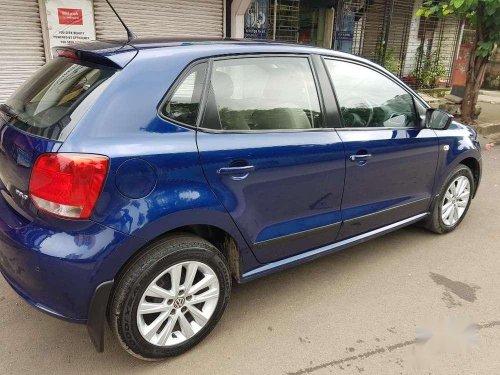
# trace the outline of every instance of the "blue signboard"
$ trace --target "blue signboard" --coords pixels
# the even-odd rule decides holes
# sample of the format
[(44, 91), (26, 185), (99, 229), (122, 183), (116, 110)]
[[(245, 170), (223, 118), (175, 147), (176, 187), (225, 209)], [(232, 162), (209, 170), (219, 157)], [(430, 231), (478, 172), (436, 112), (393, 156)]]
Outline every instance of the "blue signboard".
[(336, 32), (336, 40), (348, 41), (352, 41), (353, 39), (353, 32), (351, 31), (342, 30)]
[(351, 53), (353, 41), (354, 28), (355, 18), (353, 12), (345, 11), (336, 31), (335, 45), (335, 49), (344, 52)]
[(244, 34), (245, 38), (256, 39), (266, 39), (268, 26), (268, 13), (269, 5), (268, 0), (253, 0), (252, 3), (247, 10), (245, 14), (244, 21)]

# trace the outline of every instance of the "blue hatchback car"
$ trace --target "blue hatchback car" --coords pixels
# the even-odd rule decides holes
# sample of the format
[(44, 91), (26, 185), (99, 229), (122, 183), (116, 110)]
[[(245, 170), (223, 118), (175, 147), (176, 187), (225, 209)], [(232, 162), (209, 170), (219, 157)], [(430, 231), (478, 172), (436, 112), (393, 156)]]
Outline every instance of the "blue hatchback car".
[(34, 307), (60, 318), (87, 325), (92, 342), (101, 352), (106, 319), (125, 350), (142, 359), (159, 359), (182, 353), (202, 340), (214, 327), (227, 307), (232, 281), (244, 282), (311, 260), (417, 222), (437, 233), (451, 232), (463, 220), (481, 179), (481, 154), (476, 132), (441, 111), (431, 109), (418, 95), (385, 69), (361, 58), (324, 49), (287, 44), (223, 40), (136, 39), (128, 43), (97, 42), (56, 49), (57, 57), (45, 65), (0, 107), (0, 270), (10, 285)]

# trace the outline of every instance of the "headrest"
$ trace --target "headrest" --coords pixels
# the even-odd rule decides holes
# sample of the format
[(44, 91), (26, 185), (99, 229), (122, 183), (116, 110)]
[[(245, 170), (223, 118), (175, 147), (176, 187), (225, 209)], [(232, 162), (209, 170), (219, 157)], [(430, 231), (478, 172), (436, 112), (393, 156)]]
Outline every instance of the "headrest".
[(212, 78), (212, 84), (215, 92), (218, 98), (228, 98), (232, 96), (234, 88), (233, 82), (230, 76), (226, 73), (218, 71), (215, 71)]
[(297, 90), (300, 85), (297, 81), (298, 77), (293, 70), (289, 69), (278, 68), (273, 70), (268, 79), (264, 92), (264, 96), (267, 98), (285, 97), (289, 93)]

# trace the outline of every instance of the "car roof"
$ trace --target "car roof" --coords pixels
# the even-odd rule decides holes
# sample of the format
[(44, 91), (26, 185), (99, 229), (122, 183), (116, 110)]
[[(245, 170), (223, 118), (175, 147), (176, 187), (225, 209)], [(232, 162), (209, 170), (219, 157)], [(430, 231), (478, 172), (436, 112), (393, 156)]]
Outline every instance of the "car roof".
[(306, 45), (288, 42), (264, 40), (244, 39), (218, 38), (138, 38), (128, 42), (128, 45), (135, 47), (139, 50), (146, 49), (168, 49), (174, 47), (191, 47), (206, 51), (208, 46), (211, 52), (206, 56), (226, 53), (235, 48), (243, 52), (251, 53), (260, 51), (265, 52), (274, 51), (284, 53), (299, 53), (314, 54), (312, 53), (352, 58), (360, 60), (365, 60), (357, 56), (329, 49)]
[(311, 46), (290, 43), (261, 40), (218, 38), (136, 38), (130, 41), (124, 40), (119, 41), (103, 40), (72, 45), (67, 48), (92, 54), (107, 58), (120, 67), (124, 67), (141, 51), (153, 52), (156, 57), (167, 56), (174, 52), (178, 53), (180, 48), (187, 50), (198, 58), (235, 54), (279, 53), (318, 54), (347, 58), (373, 64), (367, 60), (354, 55), (328, 49)]

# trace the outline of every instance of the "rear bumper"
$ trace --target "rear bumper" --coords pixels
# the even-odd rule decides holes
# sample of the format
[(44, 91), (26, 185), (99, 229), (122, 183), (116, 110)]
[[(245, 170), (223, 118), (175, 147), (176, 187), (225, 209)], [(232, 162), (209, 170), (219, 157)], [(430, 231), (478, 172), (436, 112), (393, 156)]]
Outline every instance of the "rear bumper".
[(35, 308), (51, 316), (62, 320), (71, 322), (76, 323), (85, 324), (87, 320), (83, 319), (76, 319), (65, 316), (40, 303), (35, 300), (25, 291), (21, 289), (18, 285), (2, 272), (1, 273), (4, 278), (14, 291), (28, 303)]
[(55, 317), (78, 323), (87, 323), (91, 302), (98, 285), (114, 278), (114, 274), (106, 274), (107, 267), (100, 267), (106, 257), (129, 237), (126, 235), (91, 221), (78, 223), (68, 222), (65, 229), (56, 228), (37, 220), (30, 222), (18, 215), (0, 195), (0, 271), (15, 291), (31, 305)]

